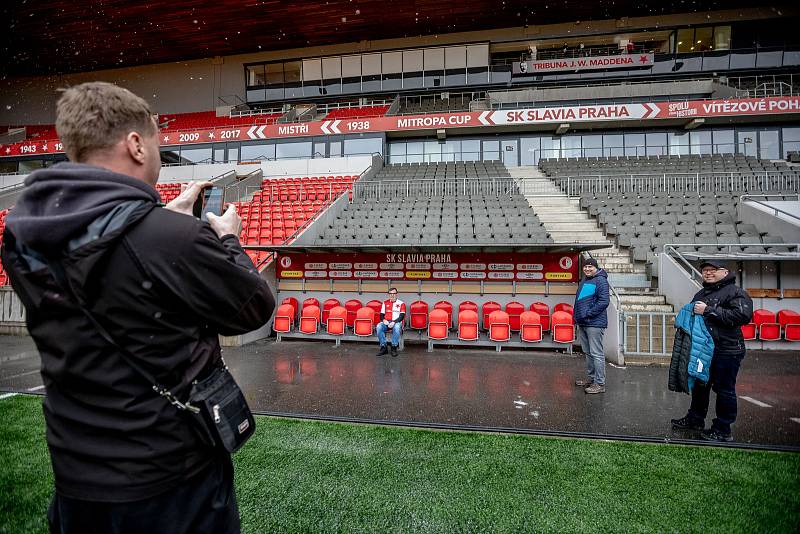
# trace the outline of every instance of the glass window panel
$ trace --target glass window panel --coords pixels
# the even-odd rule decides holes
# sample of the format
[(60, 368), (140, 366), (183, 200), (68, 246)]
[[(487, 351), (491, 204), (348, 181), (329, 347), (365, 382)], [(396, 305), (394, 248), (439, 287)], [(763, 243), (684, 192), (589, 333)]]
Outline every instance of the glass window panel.
[(520, 151), (521, 165), (525, 166), (538, 165), (540, 153), (540, 139), (537, 137), (522, 137), (520, 145)]
[(403, 72), (419, 72), (423, 70), (423, 50), (408, 50), (402, 52), (403, 56)]
[(483, 146), (483, 150), (482, 159), (485, 161), (496, 161), (500, 160), (500, 144), (499, 140), (486, 140), (482, 142)]
[(687, 155), (690, 151), (689, 134), (685, 132), (678, 133), (672, 132), (668, 134), (669, 152), (670, 155)]
[(239, 147), (230, 148), (229, 146), (228, 151), (227, 159), (228, 157), (228, 162), (238, 162), (239, 160)]
[(667, 154), (667, 138), (666, 133), (660, 132), (655, 133), (646, 133), (646, 155), (662, 156)]
[(283, 63), (272, 63), (270, 64), (266, 64), (266, 72), (267, 84), (272, 85), (282, 85), (284, 82), (284, 78)]
[(351, 56), (345, 56), (341, 58), (342, 62), (342, 78), (353, 77), (360, 77), (362, 73), (361, 60), (361, 55), (353, 55)]
[(224, 163), (225, 161), (226, 150), (223, 144), (222, 146), (215, 146), (213, 150), (213, 158), (215, 163)]
[(783, 130), (783, 141), (800, 141), (800, 127), (784, 127)]
[(422, 154), (410, 154), (406, 156), (406, 159), (407, 163), (422, 163), (423, 161), (424, 155)]
[(250, 86), (260, 86), (266, 84), (266, 77), (264, 65), (260, 64), (261, 65), (252, 65), (247, 67), (247, 75), (248, 79), (247, 84)]
[(626, 156), (642, 156), (646, 154), (645, 144), (645, 135), (636, 133), (626, 133), (624, 136), (624, 145), (625, 149), (624, 151)]
[(467, 67), (488, 67), (489, 63), (489, 44), (480, 44), (478, 45), (471, 45), (467, 46)]
[(724, 130), (714, 130), (713, 133), (714, 153), (721, 154), (735, 154), (735, 140), (734, 131), (726, 129)]
[(340, 157), (342, 154), (342, 143), (340, 139), (335, 141), (330, 141), (329, 146), (329, 153), (330, 157)]
[(383, 153), (382, 138), (374, 137), (370, 138), (345, 138), (344, 143), (344, 155), (355, 155), (364, 154)]
[(461, 140), (447, 140), (442, 146), (442, 152), (445, 153), (456, 154), (461, 152)]
[(322, 84), (321, 80), (313, 80), (309, 81), (303, 81), (303, 96), (317, 96), (325, 94)]
[(422, 68), (426, 71), (437, 71), (445, 69), (444, 60), (444, 48), (430, 48), (428, 49), (424, 49), (423, 54), (424, 63)]
[(692, 131), (690, 134), (691, 154), (713, 154), (712, 145), (712, 135), (711, 131)]
[(406, 155), (406, 142), (394, 142), (389, 144), (388, 149), (390, 155)]
[(622, 134), (609, 134), (607, 135), (603, 135), (603, 154), (605, 157), (618, 156), (624, 156), (624, 138)]
[(392, 73), (388, 74), (383, 74), (382, 81), (382, 90), (394, 90), (402, 88), (402, 73)]
[(423, 142), (419, 141), (407, 141), (407, 155), (420, 155), (424, 154), (424, 147)]
[(731, 26), (718, 26), (714, 28), (713, 47), (716, 50), (730, 50), (731, 30)]
[(432, 140), (430, 141), (425, 141), (424, 144), (425, 157), (425, 161), (430, 162), (438, 162), (442, 161), (441, 153), (442, 147), (437, 140)]
[(736, 132), (737, 136), (737, 153), (749, 156), (757, 156), (757, 138), (756, 131), (750, 130), (739, 130)]
[(462, 159), (465, 161), (476, 161), (480, 160), (480, 140), (476, 139), (462, 139), (461, 142), (461, 149)]
[(258, 89), (256, 90), (246, 90), (246, 96), (247, 102), (259, 102), (263, 101), (267, 99), (267, 93), (265, 89)]
[(382, 87), (381, 77), (380, 73), (375, 75), (365, 75), (362, 77), (361, 88), (361, 92), (371, 92), (380, 91)]
[(326, 156), (327, 142), (323, 140), (314, 140), (313, 157), (316, 158), (325, 158)]
[(243, 161), (268, 160), (275, 160), (275, 143), (245, 144), (243, 143), (241, 147), (241, 155), (240, 160)]
[(449, 47), (445, 48), (445, 62), (444, 69), (466, 69), (466, 55), (467, 49), (463, 46), (456, 46), (454, 47)]
[(361, 56), (361, 63), (362, 75), (378, 75), (382, 73), (381, 60), (381, 53), (373, 53), (371, 54), (365, 54)]
[(780, 151), (778, 129), (774, 130), (759, 131), (759, 157), (763, 159), (778, 159), (780, 156)]
[(580, 135), (567, 135), (562, 137), (562, 157), (569, 158), (577, 158), (582, 157), (581, 149), (582, 147), (582, 140)]
[(778, 67), (782, 66), (782, 58), (783, 52), (782, 50), (768, 51), (763, 51), (759, 50), (757, 54), (756, 66), (757, 68)]
[(687, 28), (685, 29), (679, 29), (677, 35), (677, 49), (678, 53), (685, 53), (690, 52), (693, 45), (694, 39), (694, 28)]
[(312, 141), (294, 141), (292, 142), (279, 143), (275, 145), (276, 157), (278, 159), (307, 158), (311, 157), (312, 153)]
[(789, 152), (800, 152), (800, 142), (784, 142), (783, 145), (782, 158), (788, 158)]
[(694, 51), (702, 51), (710, 49), (713, 47), (712, 37), (713, 33), (713, 27), (704, 27), (702, 28), (697, 28), (695, 32), (694, 45)]
[(491, 79), (490, 77), (492, 83), (507, 83), (511, 81), (511, 65), (494, 65), (490, 67), (491, 71)]
[(601, 135), (583, 135), (582, 144), (583, 148), (582, 152), (584, 157), (602, 157), (603, 155), (602, 146), (603, 140)]
[(285, 80), (284, 89), (286, 98), (294, 98), (303, 96), (302, 85), (302, 62), (298, 61), (284, 62), (284, 76)]
[(731, 52), (730, 69), (735, 70), (751, 68), (755, 68), (756, 56), (755, 52), (749, 51), (743, 51), (739, 52), (733, 51)]
[(541, 155), (540, 159), (559, 159), (563, 157), (561, 153), (561, 139), (558, 137), (541, 137)]
[(302, 61), (302, 80), (305, 82), (313, 80), (320, 80), (322, 77), (322, 68), (320, 59), (310, 59)]
[(327, 80), (333, 79), (337, 79), (341, 78), (341, 60), (338, 56), (333, 58), (326, 58), (322, 59), (322, 68), (323, 78)]
[(386, 52), (381, 54), (382, 68), (382, 73), (401, 73), (403, 69), (403, 56), (402, 52), (398, 51), (396, 52)]
[(187, 146), (181, 147), (180, 154), (181, 161), (186, 163), (211, 162), (212, 160), (212, 149), (210, 145), (203, 146)]

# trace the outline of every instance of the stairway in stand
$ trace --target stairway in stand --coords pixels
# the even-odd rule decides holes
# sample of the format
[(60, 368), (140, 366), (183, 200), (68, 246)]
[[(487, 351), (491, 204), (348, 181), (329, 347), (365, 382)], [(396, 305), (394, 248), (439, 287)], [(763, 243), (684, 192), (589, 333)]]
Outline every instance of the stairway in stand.
[[(619, 295), (621, 308), (626, 317), (626, 332), (629, 350), (640, 352), (652, 352), (654, 347), (660, 347), (665, 344), (667, 349), (671, 351), (674, 322), (671, 317), (660, 315), (674, 313), (673, 307), (651, 287), (651, 282), (646, 273), (644, 263), (633, 261), (629, 250), (621, 249), (603, 233), (596, 220), (590, 216), (586, 210), (581, 209), (577, 198), (570, 198), (535, 166), (509, 168), (510, 175), (516, 180), (532, 208), (556, 243), (595, 243), (607, 246), (588, 252), (609, 275), (609, 281)], [(625, 355), (628, 363), (659, 361), (648, 357)]]

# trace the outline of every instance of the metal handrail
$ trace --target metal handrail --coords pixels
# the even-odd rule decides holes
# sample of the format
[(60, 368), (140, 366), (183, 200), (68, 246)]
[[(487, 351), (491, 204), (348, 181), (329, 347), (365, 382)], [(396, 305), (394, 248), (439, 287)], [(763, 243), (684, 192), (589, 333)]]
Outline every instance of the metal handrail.
[[(728, 252), (731, 253), (731, 247), (743, 247), (741, 243), (718, 243), (685, 243), (663, 244), (663, 252), (668, 255), (675, 258), (682, 264), (691, 276), (692, 281), (700, 280), (702, 285), (702, 275), (676, 248), (696, 248), (705, 246), (718, 247), (728, 247)], [(753, 244), (752, 246), (773, 247), (779, 247), (796, 248), (795, 252), (800, 254), (800, 243), (762, 243), (758, 245)], [(742, 260), (747, 258), (738, 258)]]
[[(782, 214), (792, 218), (796, 220), (800, 221), (800, 216), (786, 211), (770, 205), (763, 201), (757, 200), (753, 197), (762, 197), (773, 196), (775, 195), (757, 194), (748, 194), (740, 196), (740, 202), (752, 202), (758, 204), (767, 208), (770, 210), (774, 211), (774, 215)], [(795, 194), (794, 196), (797, 196), (798, 200), (800, 200), (800, 194)], [(786, 196), (791, 196), (793, 195), (783, 195)]]

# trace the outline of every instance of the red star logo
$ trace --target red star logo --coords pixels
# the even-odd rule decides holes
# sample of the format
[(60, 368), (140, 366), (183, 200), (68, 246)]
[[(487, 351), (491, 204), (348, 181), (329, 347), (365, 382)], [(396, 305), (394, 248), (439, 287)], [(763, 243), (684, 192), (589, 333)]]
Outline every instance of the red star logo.
[(42, 147), (43, 152), (48, 150), (48, 146), (49, 145), (45, 144)]
[(640, 61), (643, 65), (644, 64), (648, 63), (648, 56), (646, 55), (641, 55), (640, 57)]

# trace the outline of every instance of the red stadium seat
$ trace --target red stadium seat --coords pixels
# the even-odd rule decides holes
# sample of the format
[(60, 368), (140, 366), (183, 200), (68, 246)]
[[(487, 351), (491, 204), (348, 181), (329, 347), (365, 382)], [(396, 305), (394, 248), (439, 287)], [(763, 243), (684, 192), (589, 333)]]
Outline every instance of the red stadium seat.
[(551, 317), (551, 324), (553, 339), (554, 342), (561, 343), (573, 343), (575, 339), (575, 331), (572, 314), (565, 311), (555, 311)]
[(757, 330), (756, 324), (751, 322), (745, 325), (741, 326), (741, 329), (744, 340), (752, 340), (756, 339)]
[(489, 301), (484, 303), (482, 307), (482, 323), (484, 330), (489, 330), (489, 317), (492, 312), (496, 311), (501, 310), (501, 306), (497, 302)]
[(800, 341), (800, 323), (790, 323), (786, 325), (784, 332), (784, 339), (788, 341)]
[(512, 301), (508, 303), (507, 302), (505, 310), (509, 317), (510, 327), (512, 331), (520, 331), (520, 316), (525, 310), (524, 305), (516, 301)]
[(328, 334), (333, 335), (344, 335), (346, 327), (347, 309), (341, 306), (336, 306), (330, 310), (326, 325)]
[(361, 301), (357, 299), (352, 299), (345, 302), (344, 306), (347, 312), (346, 319), (346, 323), (348, 327), (353, 328), (356, 317), (357, 311), (363, 307)]
[(365, 306), (357, 310), (354, 322), (354, 335), (361, 336), (367, 337), (372, 335), (375, 315), (375, 311), (370, 307)]
[(436, 308), (430, 312), (428, 320), (428, 338), (438, 340), (447, 339), (449, 330), (449, 317), (446, 309)]
[(372, 300), (367, 302), (365, 306), (371, 308), (374, 312), (373, 325), (377, 325), (380, 321), (380, 314), (382, 306), (381, 302), (377, 300)]
[(561, 311), (569, 313), (570, 315), (574, 315), (573, 306), (569, 304), (565, 303), (559, 303), (554, 306), (553, 311), (554, 313), (557, 312)]
[(426, 329), (428, 325), (428, 312), (429, 308), (427, 303), (423, 301), (415, 301), (410, 306), (410, 328), (418, 330)]
[(541, 320), (542, 328), (543, 331), (550, 331), (550, 310), (547, 304), (542, 302), (535, 302), (531, 304), (529, 309), (539, 315)]
[(460, 311), (458, 317), (458, 339), (466, 341), (473, 341), (479, 339), (479, 328), (477, 311), (468, 309)]
[(285, 297), (281, 303), (282, 304), (287, 304), (292, 306), (292, 310), (293, 312), (292, 317), (295, 318), (297, 317), (300, 311), (298, 298), (290, 297)]
[(490, 340), (498, 342), (508, 341), (510, 340), (511, 332), (509, 318), (508, 314), (501, 310), (495, 310), (489, 316), (488, 322), (489, 336)]
[(306, 334), (316, 334), (318, 330), (320, 321), (320, 308), (314, 305), (304, 306), (302, 311), (299, 326), (300, 332)]
[(333, 298), (324, 301), (322, 309), (321, 322), (323, 325), (327, 325), (327, 320), (331, 310), (335, 307), (340, 306), (340, 300)]
[(434, 304), (434, 309), (441, 309), (447, 312), (447, 320), (448, 328), (452, 327), (453, 306), (450, 302), (444, 301), (440, 301)]
[(800, 335), (800, 313), (790, 310), (784, 310), (779, 311), (777, 315), (777, 319), (783, 331), (785, 340), (790, 341), (796, 341), (800, 340), (799, 333)]
[(530, 311), (525, 311), (520, 316), (520, 339), (524, 342), (538, 342), (542, 341), (543, 333), (541, 322), (541, 317), (536, 312)]
[(286, 333), (290, 332), (293, 326), (294, 316), (294, 310), (290, 304), (281, 304), (277, 309), (273, 324), (274, 331), (280, 333)]
[(781, 339), (781, 330), (780, 325), (776, 319), (775, 313), (765, 309), (758, 309), (753, 312), (753, 320), (758, 330), (758, 338), (763, 341), (776, 341)]
[(305, 309), (308, 306), (315, 306), (319, 308), (320, 304), (318, 299), (314, 298), (308, 298), (304, 300), (302, 304), (301, 309)]
[(478, 312), (478, 308), (477, 304), (471, 301), (464, 301), (459, 305), (458, 309), (459, 315), (461, 311), (467, 310), (471, 310), (476, 312), (477, 313)]

